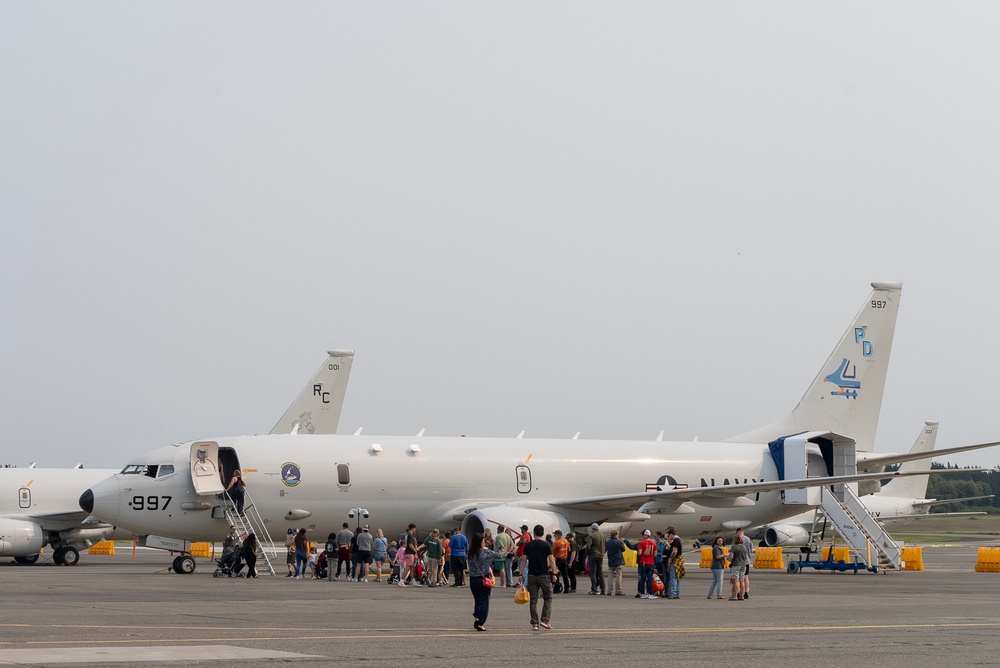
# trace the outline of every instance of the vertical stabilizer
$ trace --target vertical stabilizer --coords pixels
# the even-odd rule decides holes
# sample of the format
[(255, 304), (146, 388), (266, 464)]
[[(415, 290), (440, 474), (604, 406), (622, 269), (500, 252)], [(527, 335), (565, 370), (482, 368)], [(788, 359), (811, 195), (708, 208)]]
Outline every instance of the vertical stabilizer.
[[(904, 477), (893, 477), (876, 493), (880, 496), (895, 497), (911, 499), (925, 499), (929, 475), (916, 475)], [(929, 452), (934, 450), (938, 427), (938, 422), (926, 422), (919, 436), (910, 451), (912, 453)], [(932, 458), (921, 459), (905, 462), (900, 465), (899, 472), (908, 473), (931, 470)]]
[[(894, 282), (875, 282), (865, 303), (805, 394), (792, 412), (781, 421), (726, 439), (731, 442), (766, 443), (779, 437), (806, 431), (830, 431), (853, 438), (859, 451), (872, 451), (881, 406), (902, 286)], [(794, 329), (794, 321), (785, 325)]]
[(270, 432), (272, 434), (333, 434), (337, 431), (354, 356), (354, 350), (334, 350), (328, 352), (328, 357), (318, 371)]

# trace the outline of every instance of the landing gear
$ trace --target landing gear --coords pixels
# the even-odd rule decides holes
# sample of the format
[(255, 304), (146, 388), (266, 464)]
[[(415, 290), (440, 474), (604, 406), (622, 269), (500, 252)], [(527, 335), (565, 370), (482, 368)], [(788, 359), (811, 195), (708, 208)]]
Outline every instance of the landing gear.
[(172, 568), (176, 574), (190, 574), (195, 571), (196, 565), (194, 558), (189, 555), (183, 555), (176, 557), (173, 561)]
[(34, 554), (29, 556), (15, 557), (14, 559), (17, 564), (26, 565), (33, 564), (37, 562), (39, 558), (39, 554)]
[(56, 549), (53, 554), (53, 560), (58, 565), (75, 566), (79, 563), (80, 555), (78, 549), (72, 546), (64, 546)]

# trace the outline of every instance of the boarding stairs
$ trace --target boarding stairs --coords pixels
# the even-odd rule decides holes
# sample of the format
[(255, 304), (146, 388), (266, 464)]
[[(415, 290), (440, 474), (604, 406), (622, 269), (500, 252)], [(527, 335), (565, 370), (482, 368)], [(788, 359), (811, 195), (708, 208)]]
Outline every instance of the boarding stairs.
[[(836, 493), (827, 487), (821, 488), (820, 496), (822, 512), (838, 533), (854, 549), (868, 555), (873, 547), (877, 554), (879, 566), (899, 570), (902, 565), (902, 544), (895, 542), (870, 512), (849, 485), (838, 485)], [(867, 562), (871, 564), (870, 557)]]
[(244, 489), (244, 514), (240, 515), (236, 511), (235, 503), (227, 491), (223, 492), (225, 516), (230, 525), (237, 527), (239, 535), (244, 537), (253, 531), (257, 539), (258, 567), (261, 559), (272, 576), (276, 575), (272, 561), (278, 554), (277, 547), (271, 539), (268, 533), (263, 519), (257, 510), (248, 492)]

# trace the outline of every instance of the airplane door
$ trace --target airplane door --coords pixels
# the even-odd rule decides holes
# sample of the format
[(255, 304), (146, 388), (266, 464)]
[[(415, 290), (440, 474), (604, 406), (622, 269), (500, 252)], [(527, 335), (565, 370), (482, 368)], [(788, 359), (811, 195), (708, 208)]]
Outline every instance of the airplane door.
[(19, 489), (19, 508), (26, 509), (31, 507), (31, 495), (30, 491), (27, 487), (23, 487)]
[(203, 495), (222, 493), (225, 489), (220, 473), (221, 469), (218, 444), (214, 442), (197, 442), (192, 444), (190, 454), (191, 473), (193, 485), (197, 493)]
[(338, 485), (341, 491), (346, 491), (351, 486), (349, 464), (337, 464)]
[(517, 489), (519, 493), (525, 494), (531, 492), (531, 480), (529, 468), (525, 465), (520, 465), (516, 467)]

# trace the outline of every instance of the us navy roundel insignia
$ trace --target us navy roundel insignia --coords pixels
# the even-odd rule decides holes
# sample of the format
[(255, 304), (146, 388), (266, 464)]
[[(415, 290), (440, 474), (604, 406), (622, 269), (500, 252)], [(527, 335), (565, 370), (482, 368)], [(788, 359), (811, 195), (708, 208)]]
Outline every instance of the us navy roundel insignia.
[(289, 462), (287, 462), (282, 465), (281, 474), (282, 483), (287, 486), (293, 487), (299, 484), (301, 480), (301, 475), (300, 470), (297, 464)]

